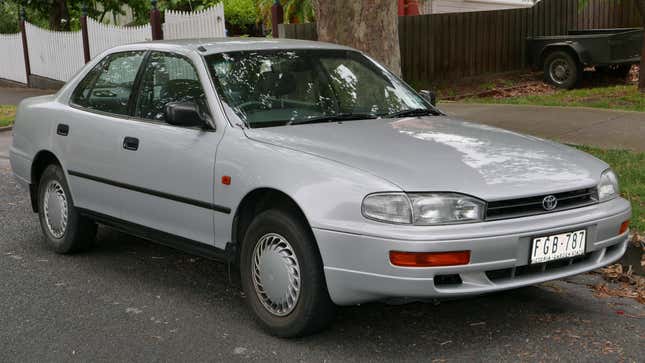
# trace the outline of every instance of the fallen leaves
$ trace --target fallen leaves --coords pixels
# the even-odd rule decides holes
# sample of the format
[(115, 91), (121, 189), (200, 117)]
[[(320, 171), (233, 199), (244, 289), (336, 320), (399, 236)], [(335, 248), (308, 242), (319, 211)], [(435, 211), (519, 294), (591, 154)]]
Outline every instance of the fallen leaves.
[[(614, 285), (618, 284), (618, 287), (611, 286), (604, 282), (597, 283), (593, 288), (597, 297), (621, 297), (632, 298), (642, 304), (645, 304), (645, 277), (634, 274), (634, 266), (624, 266), (619, 263), (600, 269), (600, 272), (603, 278)], [(640, 262), (641, 268), (645, 266), (645, 239), (637, 233), (634, 233), (629, 243), (637, 248), (640, 247), (643, 251)]]
[[(501, 74), (486, 75), (477, 77), (446, 81), (433, 85), (433, 87), (442, 101), (458, 101), (464, 99), (488, 98), (499, 99), (528, 96), (541, 96), (553, 94), (559, 92), (557, 88), (544, 82), (544, 77), (542, 71), (536, 72), (512, 72)], [(586, 72), (581, 83), (582, 88), (604, 87), (618, 85), (632, 85), (638, 83), (639, 67), (635, 66), (628, 77), (618, 77), (600, 72)]]
[(622, 352), (622, 348), (620, 347), (616, 344), (610, 341), (606, 341), (603, 345), (601, 350), (603, 354), (607, 355), (608, 354), (618, 353)]
[(493, 98), (498, 99), (523, 96), (537, 95), (552, 94), (556, 92), (556, 88), (541, 81), (523, 81), (511, 86), (505, 87), (503, 86), (485, 90), (470, 90), (470, 92), (459, 94), (457, 95), (444, 97), (443, 100), (451, 100), (455, 101), (467, 98)]
[(632, 298), (642, 304), (645, 304), (645, 277), (634, 275), (633, 272), (632, 266), (627, 267), (626, 269), (620, 264), (615, 264), (599, 270), (601, 273), (604, 279), (610, 282), (618, 285), (618, 287), (611, 287), (605, 282), (600, 282), (593, 286), (595, 292), (595, 296), (604, 298), (605, 297), (619, 297)]

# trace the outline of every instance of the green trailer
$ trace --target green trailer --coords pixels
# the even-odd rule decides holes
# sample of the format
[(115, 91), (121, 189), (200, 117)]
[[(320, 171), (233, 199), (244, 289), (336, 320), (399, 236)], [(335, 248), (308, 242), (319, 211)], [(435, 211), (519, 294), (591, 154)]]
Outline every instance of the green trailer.
[(573, 30), (566, 35), (531, 37), (527, 39), (527, 50), (528, 60), (534, 67), (543, 69), (546, 81), (558, 87), (568, 89), (574, 88), (579, 82), (586, 67), (596, 67), (596, 69), (623, 75), (628, 73), (632, 65), (640, 62), (643, 43), (643, 29), (637, 28)]

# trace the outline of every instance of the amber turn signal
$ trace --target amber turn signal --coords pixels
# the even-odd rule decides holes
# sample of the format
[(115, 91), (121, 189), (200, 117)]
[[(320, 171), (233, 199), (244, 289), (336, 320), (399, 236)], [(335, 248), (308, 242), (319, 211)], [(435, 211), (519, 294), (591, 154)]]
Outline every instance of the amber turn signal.
[(628, 220), (624, 222), (623, 222), (620, 227), (619, 234), (620, 235), (624, 233), (629, 229), (629, 225), (630, 221)]
[(428, 267), (449, 266), (464, 265), (470, 263), (470, 251), (444, 252), (410, 252), (390, 251), (389, 255), (391, 263), (396, 266), (407, 267)]

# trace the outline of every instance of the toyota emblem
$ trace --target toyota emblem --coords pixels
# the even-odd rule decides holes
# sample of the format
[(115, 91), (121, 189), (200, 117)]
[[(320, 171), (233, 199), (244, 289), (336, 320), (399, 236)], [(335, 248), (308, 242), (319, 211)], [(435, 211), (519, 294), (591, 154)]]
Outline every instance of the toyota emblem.
[(544, 210), (549, 211), (553, 210), (557, 207), (558, 201), (556, 197), (552, 195), (551, 195), (544, 197), (542, 204)]

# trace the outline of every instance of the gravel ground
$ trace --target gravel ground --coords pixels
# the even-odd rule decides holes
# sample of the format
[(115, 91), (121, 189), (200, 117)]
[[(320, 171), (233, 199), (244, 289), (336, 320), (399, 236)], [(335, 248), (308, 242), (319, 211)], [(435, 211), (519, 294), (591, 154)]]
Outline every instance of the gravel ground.
[(519, 361), (641, 361), (645, 355), (645, 308), (632, 299), (595, 297), (589, 285), (598, 282), (599, 275), (585, 275), (528, 288), (471, 299), (431, 304), (392, 306), (378, 304), (341, 308), (332, 327), (322, 334), (298, 340), (282, 340), (265, 335), (254, 323), (235, 279), (230, 283), (224, 265), (191, 256), (104, 228), (100, 230), (96, 247), (88, 253), (72, 256), (56, 256), (44, 246), (36, 215), (30, 212), (28, 195), (16, 185), (5, 162), (0, 161), (0, 362), (109, 361), (241, 361), (245, 360), (316, 361)]

